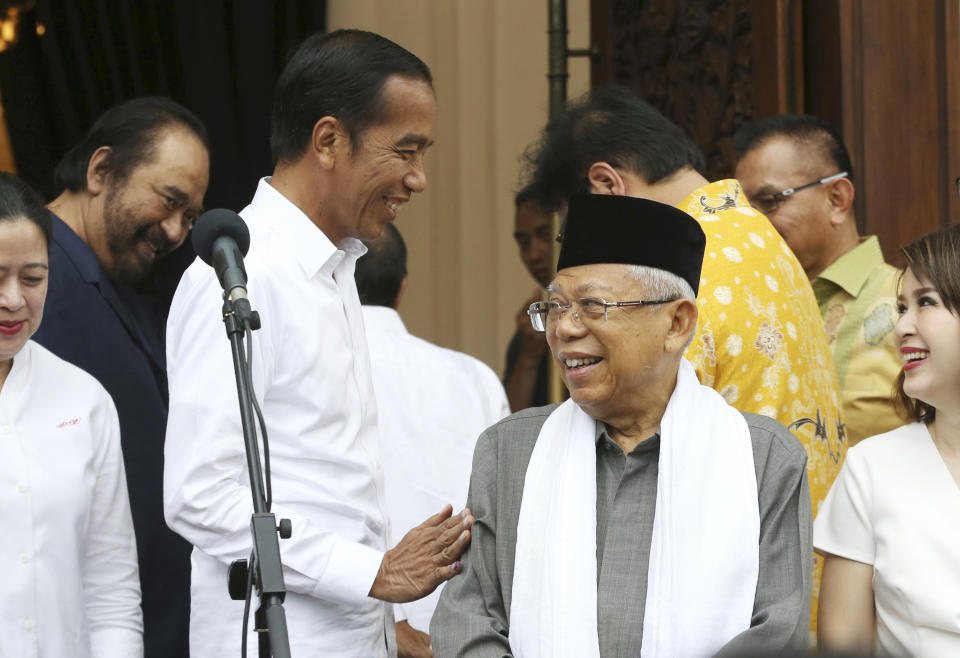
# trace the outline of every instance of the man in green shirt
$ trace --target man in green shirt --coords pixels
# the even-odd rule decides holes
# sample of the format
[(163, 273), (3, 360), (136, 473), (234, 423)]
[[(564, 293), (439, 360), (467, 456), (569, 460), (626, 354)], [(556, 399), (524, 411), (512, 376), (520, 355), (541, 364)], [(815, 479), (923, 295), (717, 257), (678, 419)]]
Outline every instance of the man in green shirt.
[(901, 360), (893, 341), (893, 329), (896, 318), (897, 269), (884, 262), (877, 236), (860, 237), (853, 208), (855, 192), (852, 164), (844, 143), (830, 125), (813, 116), (777, 115), (743, 126), (734, 138), (739, 160), (735, 172), (752, 205), (768, 217), (798, 258), (812, 284), (823, 318), (839, 378), (847, 436), (851, 445), (868, 436), (885, 432), (904, 424), (895, 411), (892, 399), (893, 385), (901, 369)]

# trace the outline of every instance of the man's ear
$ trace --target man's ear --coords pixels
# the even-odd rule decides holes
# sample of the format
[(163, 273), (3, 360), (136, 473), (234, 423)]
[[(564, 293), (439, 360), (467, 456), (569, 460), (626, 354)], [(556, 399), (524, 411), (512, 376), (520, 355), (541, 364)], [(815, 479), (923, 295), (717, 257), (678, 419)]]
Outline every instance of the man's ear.
[(349, 154), (350, 150), (349, 138), (344, 126), (337, 118), (330, 116), (324, 116), (315, 123), (311, 136), (311, 152), (324, 169), (333, 169), (337, 155), (344, 156)]
[(108, 146), (102, 146), (93, 153), (88, 161), (88, 165), (86, 175), (87, 190), (92, 196), (96, 196), (104, 190), (113, 171), (113, 155), (112, 148)]
[(828, 197), (831, 208), (830, 220), (832, 224), (837, 225), (841, 224), (845, 221), (852, 208), (855, 197), (855, 189), (853, 183), (847, 178), (841, 178), (830, 183), (828, 190)]
[(589, 167), (588, 172), (588, 179), (590, 187), (590, 192), (594, 194), (625, 195), (626, 187), (624, 180), (619, 171), (607, 162), (596, 162)]
[(691, 334), (695, 332), (698, 313), (698, 308), (694, 301), (684, 298), (672, 303), (671, 323), (665, 338), (665, 350), (669, 353), (676, 353), (684, 351)]

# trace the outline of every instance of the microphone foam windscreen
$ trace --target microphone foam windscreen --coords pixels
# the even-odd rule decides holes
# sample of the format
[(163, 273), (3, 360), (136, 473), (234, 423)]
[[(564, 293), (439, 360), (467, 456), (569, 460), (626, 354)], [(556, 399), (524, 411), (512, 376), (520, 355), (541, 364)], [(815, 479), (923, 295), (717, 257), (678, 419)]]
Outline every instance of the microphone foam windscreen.
[(213, 246), (216, 239), (226, 236), (234, 239), (241, 253), (245, 256), (249, 248), (250, 240), (249, 231), (245, 223), (237, 213), (227, 209), (211, 209), (199, 217), (192, 231), (192, 244), (197, 255), (209, 265), (213, 265)]

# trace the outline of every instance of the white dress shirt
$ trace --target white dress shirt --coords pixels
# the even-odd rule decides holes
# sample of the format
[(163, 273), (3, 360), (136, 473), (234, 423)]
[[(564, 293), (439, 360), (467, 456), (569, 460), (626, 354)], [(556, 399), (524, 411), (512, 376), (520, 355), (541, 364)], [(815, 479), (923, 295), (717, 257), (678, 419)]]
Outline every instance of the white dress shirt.
[(0, 563), (5, 566), (0, 588), (0, 656), (14, 658), (127, 658), (143, 656), (142, 621), (136, 548), (120, 444), (119, 424), (112, 399), (95, 378), (56, 356), (31, 340), (14, 357), (10, 372), (0, 391), (0, 517), (4, 526), (0, 538)]
[[(509, 405), (501, 382), (489, 367), (471, 356), (434, 345), (408, 333), (398, 313), (389, 307), (363, 305), (362, 310), (369, 345), (378, 412), (388, 505), (394, 541), (449, 503), (457, 513), (466, 503), (474, 446), (480, 433), (509, 414)], [(424, 599), (395, 606), (396, 620), (406, 619), (411, 626), (426, 633), (442, 587)]]
[[(390, 607), (368, 596), (386, 549), (388, 535), (376, 423), (376, 409), (358, 297), (353, 276), (355, 261), (366, 250), (359, 241), (347, 238), (337, 249), (307, 216), (263, 179), (252, 202), (241, 213), (251, 232), (251, 247), (245, 259), (251, 305), (260, 313), (263, 328), (253, 333), (252, 368), (253, 386), (267, 425), (271, 458), (274, 514), (292, 521), (292, 538), (279, 540), (287, 595), (284, 603), (293, 655), (386, 656), (393, 636)], [(167, 346), (170, 404), (165, 447), (164, 496), (167, 524), (192, 543), (191, 655), (209, 658), (238, 654), (243, 603), (229, 600), (226, 569), (233, 560), (247, 558), (251, 548), (250, 520), (252, 505), (231, 353), (221, 316), (222, 291), (212, 268), (197, 259), (184, 274), (173, 301), (168, 321)], [(256, 634), (248, 636), (248, 655), (257, 656)]]

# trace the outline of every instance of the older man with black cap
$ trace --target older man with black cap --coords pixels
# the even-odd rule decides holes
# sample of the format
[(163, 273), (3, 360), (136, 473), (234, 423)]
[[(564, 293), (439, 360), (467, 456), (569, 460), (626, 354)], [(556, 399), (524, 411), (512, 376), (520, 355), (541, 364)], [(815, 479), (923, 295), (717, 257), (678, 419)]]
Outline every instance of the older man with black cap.
[(698, 287), (706, 237), (698, 223), (683, 211), (657, 202), (629, 197), (584, 194), (571, 198), (555, 280), (549, 287), (549, 300), (530, 305), (532, 325), (544, 332), (572, 398), (563, 404), (522, 411), (489, 428), (477, 441), (468, 503), (476, 518), (461, 574), (446, 586), (430, 628), (435, 653), (444, 656), (702, 656), (754, 652), (763, 656), (806, 646), (812, 578), (811, 511), (803, 446), (781, 425), (767, 417), (735, 411), (717, 392), (701, 385), (683, 353), (696, 328)]

